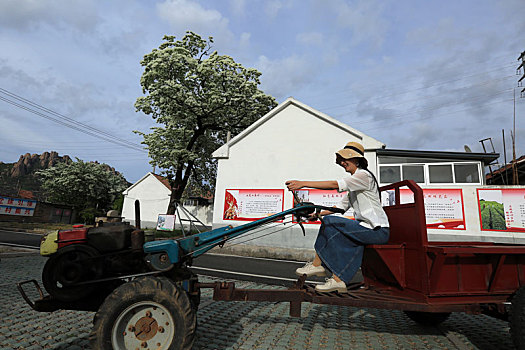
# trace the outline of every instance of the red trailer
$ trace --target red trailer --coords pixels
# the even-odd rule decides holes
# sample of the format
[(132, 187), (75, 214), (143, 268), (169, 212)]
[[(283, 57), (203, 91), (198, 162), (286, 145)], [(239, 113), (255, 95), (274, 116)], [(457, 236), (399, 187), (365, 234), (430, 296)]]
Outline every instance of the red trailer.
[[(391, 190), (395, 192), (396, 204), (384, 208), (389, 218), (390, 226), (390, 238), (388, 244), (366, 246), (362, 266), (364, 283), (351, 285), (347, 294), (315, 292), (314, 286), (304, 284), (305, 277), (300, 278), (295, 287), (287, 290), (258, 290), (238, 289), (231, 283), (198, 284), (199, 288), (214, 288), (213, 298), (217, 300), (244, 301), (290, 301), (290, 316), (300, 316), (301, 302), (361, 307), (403, 310), (412, 319), (421, 324), (436, 325), (444, 321), (453, 311), (488, 315), (509, 321), (514, 344), (520, 349), (525, 349), (525, 288), (525, 246), (482, 242), (428, 242), (422, 189), (414, 181), (404, 181), (382, 187), (380, 191)], [(406, 186), (414, 193), (414, 203), (399, 204), (399, 189)]]

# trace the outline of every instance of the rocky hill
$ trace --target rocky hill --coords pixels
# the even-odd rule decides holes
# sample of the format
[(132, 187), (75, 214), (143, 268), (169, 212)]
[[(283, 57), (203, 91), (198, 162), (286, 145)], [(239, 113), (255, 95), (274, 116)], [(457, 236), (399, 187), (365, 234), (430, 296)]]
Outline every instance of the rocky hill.
[[(68, 155), (60, 156), (56, 151), (52, 151), (41, 154), (31, 154), (27, 153), (20, 156), (19, 160), (15, 163), (6, 163), (0, 162), (0, 195), (16, 197), (23, 194), (26, 196), (34, 195), (34, 199), (41, 199), (40, 183), (35, 174), (39, 170), (50, 168), (59, 163), (65, 162), (66, 164), (73, 161)], [(105, 164), (110, 172), (116, 173), (115, 169)]]
[(59, 156), (57, 152), (52, 151), (41, 154), (27, 154), (21, 155), (18, 161), (14, 163), (6, 163), (0, 162), (0, 195), (11, 196), (18, 196), (20, 190), (31, 191), (37, 199), (40, 197), (40, 184), (34, 174), (39, 170), (46, 169), (52, 167), (61, 162), (72, 162), (71, 158), (67, 155), (63, 156)]

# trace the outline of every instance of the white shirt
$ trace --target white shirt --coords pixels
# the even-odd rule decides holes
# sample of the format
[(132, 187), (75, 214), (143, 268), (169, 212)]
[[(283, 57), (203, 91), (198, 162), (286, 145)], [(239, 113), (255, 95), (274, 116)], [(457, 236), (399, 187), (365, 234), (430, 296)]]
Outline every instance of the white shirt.
[(352, 206), (355, 212), (355, 219), (359, 221), (360, 225), (368, 228), (385, 227), (389, 227), (388, 218), (381, 205), (378, 192), (377, 185), (372, 176), (368, 171), (358, 168), (354, 174), (343, 179), (337, 180), (339, 192), (348, 191), (348, 194), (335, 206), (342, 209), (347, 210)]

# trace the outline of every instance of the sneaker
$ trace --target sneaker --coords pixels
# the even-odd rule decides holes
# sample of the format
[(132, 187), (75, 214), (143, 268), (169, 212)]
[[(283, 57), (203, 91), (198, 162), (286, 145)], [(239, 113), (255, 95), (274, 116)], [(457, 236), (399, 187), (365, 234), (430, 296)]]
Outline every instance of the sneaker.
[(343, 281), (339, 282), (337, 282), (333, 277), (331, 278), (327, 278), (325, 283), (320, 285), (316, 285), (315, 290), (319, 292), (331, 292), (336, 291), (342, 293), (346, 293), (347, 289), (346, 285)]
[(301, 276), (305, 274), (309, 277), (312, 276), (326, 276), (326, 271), (324, 267), (322, 266), (314, 266), (312, 262), (307, 262), (303, 267), (296, 269), (296, 275)]

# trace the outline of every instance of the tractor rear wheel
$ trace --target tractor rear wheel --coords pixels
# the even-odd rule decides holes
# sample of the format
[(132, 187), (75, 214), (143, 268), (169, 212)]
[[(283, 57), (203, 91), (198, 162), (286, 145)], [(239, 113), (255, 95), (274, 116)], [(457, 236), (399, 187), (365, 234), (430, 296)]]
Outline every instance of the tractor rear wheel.
[(172, 281), (164, 277), (149, 277), (138, 278), (119, 287), (108, 296), (94, 317), (94, 326), (90, 336), (92, 348), (97, 349), (135, 349), (140, 348), (171, 349), (191, 349), (194, 341), (196, 325), (196, 314), (185, 291)]
[(446, 320), (450, 316), (450, 312), (437, 313), (429, 312), (407, 311), (403, 312), (412, 320), (421, 325), (426, 326), (436, 326), (440, 324)]

